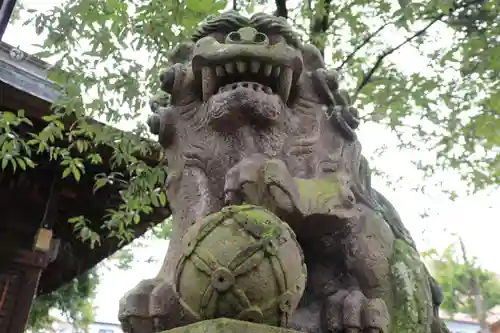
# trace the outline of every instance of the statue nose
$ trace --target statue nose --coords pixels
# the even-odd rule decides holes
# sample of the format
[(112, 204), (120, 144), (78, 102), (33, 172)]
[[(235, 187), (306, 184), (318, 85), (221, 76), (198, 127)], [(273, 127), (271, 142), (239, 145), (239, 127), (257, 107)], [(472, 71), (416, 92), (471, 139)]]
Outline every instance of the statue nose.
[(265, 45), (269, 45), (269, 40), (267, 36), (253, 28), (249, 27), (244, 27), (236, 31), (231, 32), (227, 35), (226, 40), (226, 44), (248, 44)]

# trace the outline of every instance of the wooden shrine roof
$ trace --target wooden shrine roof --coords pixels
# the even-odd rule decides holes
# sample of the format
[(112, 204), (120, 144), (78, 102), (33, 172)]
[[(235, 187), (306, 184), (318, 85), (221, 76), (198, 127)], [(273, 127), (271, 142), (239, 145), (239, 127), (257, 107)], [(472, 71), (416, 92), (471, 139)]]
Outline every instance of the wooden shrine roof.
[[(106, 165), (89, 167), (86, 173), (78, 183), (71, 179), (58, 180), (58, 196), (60, 201), (55, 220), (54, 234), (61, 242), (58, 258), (49, 265), (43, 274), (39, 286), (39, 292), (43, 294), (54, 290), (91, 268), (127, 244), (118, 245), (118, 239), (107, 238), (106, 232), (102, 230), (101, 245), (93, 249), (81, 241), (67, 221), (68, 217), (83, 214), (91, 219), (91, 225), (95, 231), (101, 230), (102, 216), (106, 213), (106, 209), (116, 206), (118, 199), (118, 191), (116, 187), (107, 186), (94, 194), (92, 190), (93, 175), (109, 170)], [(59, 95), (58, 89), (47, 77), (48, 64), (34, 57), (24, 53), (3, 42), (0, 42), (0, 111), (24, 109), (27, 116), (39, 122), (42, 116), (49, 114), (51, 105), (56, 101)], [(56, 173), (53, 164), (47, 163), (27, 171), (10, 174), (6, 171), (0, 171), (0, 210), (21, 204), (19, 211), (27, 211), (18, 219), (28, 225), (23, 230), (29, 234), (34, 234), (39, 225), (43, 215), (41, 209), (48, 195), (49, 183)], [(141, 218), (141, 222), (134, 226), (134, 236), (138, 237), (145, 233), (152, 225), (160, 222), (170, 215), (169, 208), (155, 210), (153, 214)], [(0, 226), (4, 231), (9, 228), (4, 221), (0, 221)], [(147, 163), (155, 163), (154, 158), (150, 158)]]

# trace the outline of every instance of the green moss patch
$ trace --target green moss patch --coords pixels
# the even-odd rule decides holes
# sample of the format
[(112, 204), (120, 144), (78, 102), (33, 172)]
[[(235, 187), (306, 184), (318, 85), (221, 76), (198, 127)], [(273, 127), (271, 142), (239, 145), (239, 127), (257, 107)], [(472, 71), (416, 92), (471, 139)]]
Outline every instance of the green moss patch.
[(163, 332), (166, 333), (298, 333), (297, 331), (281, 328), (266, 325), (258, 324), (242, 321), (223, 318), (203, 321), (183, 327), (173, 329)]
[(392, 313), (392, 333), (431, 333), (432, 309), (432, 301), (430, 288), (427, 274), (419, 257), (415, 250), (407, 243), (399, 239), (394, 242), (394, 253), (391, 262), (391, 272), (394, 297), (394, 307)]

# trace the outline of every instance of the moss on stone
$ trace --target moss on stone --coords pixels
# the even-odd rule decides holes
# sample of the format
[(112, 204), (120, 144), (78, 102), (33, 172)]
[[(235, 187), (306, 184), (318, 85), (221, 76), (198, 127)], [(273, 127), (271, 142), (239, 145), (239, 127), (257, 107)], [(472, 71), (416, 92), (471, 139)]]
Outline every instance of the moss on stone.
[[(182, 255), (177, 267), (174, 283), (183, 309), (197, 319), (212, 319), (223, 313), (226, 317), (278, 326), (286, 327), (287, 320), (296, 307), (305, 288), (307, 272), (303, 262), (303, 253), (289, 226), (273, 214), (261, 207), (250, 205), (227, 206), (220, 211), (194, 224), (187, 232), (182, 241)], [(271, 234), (273, 228), (277, 231)]]
[(245, 218), (253, 222), (265, 225), (276, 224), (280, 224), (284, 223), (275, 214), (268, 210), (263, 207), (249, 204), (230, 206), (223, 208), (223, 212), (227, 211)]
[(432, 322), (432, 301), (428, 278), (427, 274), (417, 252), (408, 244), (402, 240), (397, 239), (394, 243), (393, 248), (394, 252), (391, 262), (391, 272), (394, 297), (394, 305), (392, 313), (392, 333), (431, 333), (430, 323)]
[(343, 188), (341, 184), (339, 184), (338, 180), (332, 177), (333, 178), (317, 179), (295, 179), (301, 200), (304, 205), (305, 212), (310, 214), (313, 213), (327, 213), (335, 206), (342, 206), (344, 199), (343, 192)]
[(297, 331), (265, 325), (223, 318), (203, 321), (183, 327), (173, 329), (163, 332), (166, 333), (298, 333)]

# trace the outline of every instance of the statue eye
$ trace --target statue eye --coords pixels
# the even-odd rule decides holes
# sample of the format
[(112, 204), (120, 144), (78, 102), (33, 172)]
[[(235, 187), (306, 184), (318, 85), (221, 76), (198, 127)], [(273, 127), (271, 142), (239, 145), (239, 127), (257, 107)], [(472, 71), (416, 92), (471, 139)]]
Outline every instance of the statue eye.
[(226, 38), (226, 34), (219, 32), (215, 32), (209, 35), (209, 36), (213, 38), (218, 42), (220, 43), (224, 43)]

